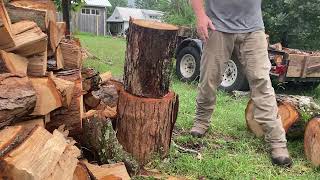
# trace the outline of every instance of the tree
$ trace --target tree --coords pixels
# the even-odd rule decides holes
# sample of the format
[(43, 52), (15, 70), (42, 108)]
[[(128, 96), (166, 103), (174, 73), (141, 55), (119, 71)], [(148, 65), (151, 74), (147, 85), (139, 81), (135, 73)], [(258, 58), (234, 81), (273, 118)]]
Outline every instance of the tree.
[(112, 13), (116, 7), (127, 7), (128, 3), (128, 0), (109, 0), (109, 1), (112, 6), (111, 9), (110, 7), (108, 12)]
[[(71, 0), (72, 7), (71, 5), (71, 10), (76, 12), (80, 10), (81, 8), (85, 3), (85, 1), (83, 0)], [(54, 0), (54, 2), (56, 6), (58, 11), (61, 11), (62, 7), (61, 6), (61, 1), (63, 0)]]
[(313, 50), (320, 49), (320, 18), (319, 14), (320, 10), (320, 0), (310, 0), (306, 1), (296, 0), (264, 0), (263, 5), (264, 19), (267, 33), (269, 33), (272, 41), (277, 42), (282, 41), (286, 45), (293, 48), (308, 49)]

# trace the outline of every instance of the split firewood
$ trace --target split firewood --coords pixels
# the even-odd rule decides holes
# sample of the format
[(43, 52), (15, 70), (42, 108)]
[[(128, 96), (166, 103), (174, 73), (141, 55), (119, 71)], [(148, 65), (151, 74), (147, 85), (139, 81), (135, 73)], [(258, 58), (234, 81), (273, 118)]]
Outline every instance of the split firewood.
[(28, 62), (28, 67), (27, 74), (30, 76), (45, 76), (47, 71), (47, 51), (44, 51), (44, 52), (34, 55), (28, 58), (29, 64)]
[[(124, 82), (126, 91), (137, 96), (155, 98), (160, 98), (169, 93), (170, 78), (171, 76), (172, 60), (176, 46), (176, 39), (178, 31), (178, 27), (172, 25), (150, 21), (138, 20), (133, 20), (131, 19), (129, 23), (130, 25), (128, 32), (126, 57), (124, 75), (125, 73)], [(155, 40), (159, 40), (161, 38), (161, 42)], [(144, 53), (137, 53), (142, 52)]]
[(54, 21), (50, 21), (49, 26), (49, 37), (51, 49), (52, 49), (54, 53), (56, 49), (63, 38), (64, 38), (66, 29), (66, 24), (64, 22), (60, 22), (58, 23)]
[(67, 108), (70, 107), (73, 96), (75, 85), (75, 83), (71, 81), (63, 80), (65, 79), (55, 77), (53, 74), (50, 74), (50, 78), (52, 79), (62, 98), (62, 100), (63, 106)]
[(2, 158), (8, 153), (22, 143), (27, 137), (30, 132), (30, 131), (26, 129), (21, 126), (7, 126), (0, 131), (0, 140), (1, 138), (0, 145), (0, 158)]
[(2, 149), (11, 149), (2, 154), (0, 174), (0, 179), (61, 179), (72, 180), (78, 162), (78, 158), (80, 155), (80, 150), (76, 147), (72, 141), (68, 141), (62, 133), (55, 131), (51, 134), (42, 127), (38, 126), (34, 127), (31, 131), (25, 129), (20, 126), (12, 126), (0, 131), (0, 138), (5, 140), (5, 143), (0, 142), (0, 153)]
[(13, 53), (8, 53), (2, 50), (0, 50), (0, 73), (8, 73), (26, 75), (27, 73), (28, 62), (27, 58), (17, 55)]
[(84, 164), (81, 162), (80, 161), (77, 165), (73, 175), (73, 180), (89, 180), (93, 179), (91, 178), (92, 176), (89, 171), (85, 164)]
[(45, 128), (45, 120), (42, 118), (37, 118), (39, 119), (34, 119), (26, 121), (15, 123), (14, 122), (14, 126), (20, 126), (25, 129), (27, 130), (31, 130), (30, 131), (36, 127), (37, 126), (41, 126), (39, 127)]
[(33, 112), (35, 108), (36, 104), (36, 92), (28, 78), (22, 76), (10, 74), (0, 74), (0, 90), (1, 88), (0, 95), (0, 128), (7, 125), (20, 118)]
[(67, 142), (62, 134), (56, 131), (52, 135), (43, 128), (37, 126), (28, 137), (24, 142), (8, 153), (2, 160), (2, 167), (0, 171), (1, 177), (7, 177), (10, 179), (45, 179), (50, 176), (67, 146)]
[(86, 108), (87, 111), (95, 109), (98, 107), (101, 101), (100, 99), (96, 98), (92, 95), (92, 92), (90, 93), (85, 94), (83, 98), (84, 98), (84, 104)]
[(101, 84), (104, 84), (111, 80), (112, 76), (112, 73), (110, 72), (106, 72), (104, 73), (99, 75), (101, 79)]
[(78, 69), (82, 67), (82, 54), (80, 46), (76, 45), (78, 44), (71, 40), (63, 40), (60, 44), (61, 49), (62, 51), (62, 55), (64, 59), (64, 68), (67, 69)]
[(58, 46), (55, 52), (54, 51), (55, 63), (55, 68), (53, 69), (59, 70), (64, 68), (64, 61), (61, 48), (59, 44)]
[(316, 117), (309, 121), (306, 127), (304, 137), (304, 149), (306, 157), (309, 159), (314, 166), (319, 167), (320, 165), (320, 155), (319, 157), (320, 151), (320, 119)]
[(31, 21), (22, 21), (15, 23), (11, 25), (12, 29), (12, 33), (16, 35), (25, 32), (34, 28), (38, 26), (37, 25), (35, 22)]
[[(302, 137), (304, 132), (304, 127), (307, 121), (312, 117), (318, 115), (320, 111), (320, 107), (315, 103), (312, 97), (301, 96), (285, 95), (276, 95), (276, 99), (278, 103), (278, 110), (279, 108), (278, 114), (281, 118), (283, 126), (286, 132), (288, 137), (292, 137), (294, 138), (298, 137)], [(254, 119), (253, 114), (254, 108), (254, 104), (252, 100), (250, 100), (247, 107), (246, 112), (246, 120), (249, 130), (253, 132), (257, 137), (261, 137), (265, 134), (262, 128)]]
[(83, 80), (83, 89), (85, 92), (86, 93), (90, 93), (92, 91), (98, 90), (100, 85), (101, 79), (99, 75), (94, 69), (90, 68), (82, 68), (81, 72)]
[(110, 119), (106, 119), (104, 115), (103, 115), (101, 111), (90, 111), (84, 116), (86, 117), (83, 122), (84, 132), (82, 140), (84, 145), (95, 152), (96, 156), (98, 156), (101, 163), (109, 163), (124, 162), (126, 165), (130, 174), (135, 174), (139, 171), (139, 166), (135, 159), (131, 155), (125, 151), (122, 146), (118, 141)]
[(62, 100), (61, 95), (56, 87), (55, 83), (52, 79), (47, 77), (41, 78), (32, 77), (30, 79), (34, 88), (36, 92), (37, 97), (37, 101), (36, 106), (32, 115), (44, 115), (48, 114), (54, 110), (57, 109), (62, 106)]
[(102, 85), (99, 90), (95, 91), (92, 91), (93, 98), (100, 99), (103, 104), (110, 107), (116, 107), (118, 102), (119, 96), (116, 87), (112, 84), (104, 84), (106, 85)]
[(115, 180), (117, 178), (121, 180), (129, 180), (131, 179), (126, 169), (126, 167), (124, 163), (108, 164), (102, 165), (100, 166), (88, 163), (86, 160), (81, 161), (86, 165), (90, 172), (92, 173), (93, 177), (99, 180), (108, 179), (107, 177), (111, 178), (112, 175)]
[(83, 109), (83, 98), (82, 81), (81, 72), (78, 70), (72, 70), (70, 71), (61, 71), (56, 74), (55, 73), (56, 77), (69, 81), (76, 83), (75, 84), (73, 95), (69, 108), (62, 107), (52, 112), (51, 113), (51, 120), (47, 125), (46, 123), (46, 128), (50, 131), (52, 131), (60, 126), (64, 124), (66, 127), (66, 129), (70, 131), (70, 135), (73, 136), (81, 133), (82, 131), (82, 119), (84, 110)]

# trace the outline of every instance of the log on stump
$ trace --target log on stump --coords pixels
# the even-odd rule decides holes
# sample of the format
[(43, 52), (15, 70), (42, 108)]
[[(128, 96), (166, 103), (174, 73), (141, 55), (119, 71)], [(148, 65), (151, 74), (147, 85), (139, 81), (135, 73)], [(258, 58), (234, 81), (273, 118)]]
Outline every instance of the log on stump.
[(305, 130), (304, 141), (304, 149), (306, 157), (309, 159), (314, 166), (319, 167), (320, 165), (320, 118), (316, 117), (309, 121), (307, 125)]
[(127, 152), (132, 153), (134, 157), (138, 160), (141, 165), (145, 164), (151, 158), (153, 154), (158, 154), (162, 157), (166, 156), (169, 152), (172, 133), (177, 117), (179, 103), (178, 99), (178, 95), (170, 91), (167, 95), (160, 99), (145, 98), (134, 96), (123, 90), (119, 94), (118, 111), (118, 119), (116, 123), (117, 129), (117, 136), (119, 141)]
[(137, 96), (155, 98), (160, 98), (169, 93), (170, 78), (173, 60), (172, 60), (176, 44), (176, 39), (178, 28), (172, 25), (149, 21), (139, 20), (130, 20), (130, 24), (127, 41), (127, 48), (124, 72), (125, 73), (124, 82), (126, 91)]
[(31, 83), (27, 77), (22, 77), (17, 75), (9, 74), (0, 74), (0, 90), (1, 88), (0, 95), (0, 128), (11, 123), (19, 118), (32, 113), (36, 105), (36, 93)]
[[(286, 95), (282, 95), (276, 94), (276, 98), (278, 105), (278, 114), (281, 118), (284, 130), (286, 131), (287, 136), (293, 138), (302, 137), (304, 132), (304, 127), (306, 123), (311, 117), (316, 116), (320, 112), (320, 108), (314, 101), (311, 97), (301, 96)], [(260, 124), (257, 123), (254, 119), (253, 114), (255, 106), (253, 101), (251, 99), (247, 106), (245, 114), (246, 118), (246, 122), (249, 130), (254, 133), (258, 138), (264, 136), (264, 132)]]
[(82, 128), (83, 106), (83, 98), (82, 81), (81, 72), (78, 70), (72, 70), (70, 71), (62, 71), (57, 73), (56, 76), (59, 78), (75, 83), (73, 94), (69, 108), (63, 107), (60, 108), (50, 113), (51, 117), (51, 121), (47, 124), (46, 123), (46, 128), (50, 131), (52, 131), (57, 128), (64, 124), (66, 127), (66, 129), (70, 131), (70, 135), (73, 136), (78, 134), (82, 132)]

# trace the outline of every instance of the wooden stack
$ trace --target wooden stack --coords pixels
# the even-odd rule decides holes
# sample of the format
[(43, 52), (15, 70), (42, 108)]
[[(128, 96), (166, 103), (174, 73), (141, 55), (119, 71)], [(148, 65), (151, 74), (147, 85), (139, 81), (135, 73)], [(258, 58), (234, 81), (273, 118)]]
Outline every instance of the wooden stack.
[[(0, 0), (0, 120), (0, 179), (111, 179), (130, 179), (125, 167), (123, 164), (97, 166), (77, 160), (83, 153), (74, 145), (75, 141), (66, 136), (70, 134), (73, 138), (83, 137), (82, 121), (84, 112), (83, 96), (92, 92), (95, 86), (99, 88), (102, 78), (106, 82), (111, 78), (111, 74), (93, 76), (87, 77), (86, 72), (82, 70), (82, 62), (84, 58), (79, 40), (75, 39), (66, 39), (65, 34), (66, 28), (64, 22), (56, 22), (56, 9), (52, 0), (16, 0), (6, 1)], [(116, 116), (116, 107), (110, 109), (102, 104), (103, 94), (99, 100), (100, 96), (95, 96), (99, 102), (98, 108), (102, 111), (106, 117)]]
[(124, 87), (120, 88), (119, 100), (118, 107), (117, 134), (119, 141), (123, 146), (125, 150), (131, 153), (139, 162), (142, 165), (148, 162), (153, 155), (161, 155), (162, 158), (167, 155), (170, 147), (172, 132), (177, 117), (178, 107), (178, 95), (169, 90), (173, 54), (178, 30), (178, 28), (172, 25), (154, 22), (139, 20), (131, 20), (127, 38), (127, 47), (125, 67)]
[[(6, 4), (0, 0), (0, 78), (1, 86), (5, 89), (2, 101), (11, 103), (5, 103), (0, 108), (0, 128), (8, 124), (24, 120), (41, 119), (45, 120), (45, 125), (51, 132), (64, 123), (72, 135), (81, 133), (83, 108), (82, 103), (82, 85), (81, 68), (83, 59), (82, 54), (81, 47), (78, 41), (65, 38), (66, 27), (64, 22), (56, 22), (56, 9), (52, 0), (12, 0)], [(23, 93), (26, 89), (29, 94)]]

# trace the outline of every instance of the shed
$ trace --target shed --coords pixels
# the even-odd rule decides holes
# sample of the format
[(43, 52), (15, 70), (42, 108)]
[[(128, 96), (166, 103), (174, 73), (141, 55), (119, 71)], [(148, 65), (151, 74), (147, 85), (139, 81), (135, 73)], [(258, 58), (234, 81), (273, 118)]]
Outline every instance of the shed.
[(134, 18), (135, 19), (140, 19), (156, 21), (160, 22), (162, 17), (164, 13), (160, 11), (153, 10), (139, 9), (134, 8), (116, 7), (113, 13), (107, 20), (108, 25), (108, 29), (111, 34), (124, 34), (124, 32), (128, 29), (130, 17)]
[[(107, 24), (106, 26), (107, 12), (107, 7), (111, 7), (110, 1), (106, 0), (85, 0), (85, 4), (79, 12), (72, 12), (71, 15), (71, 29), (72, 31), (76, 31), (92, 33), (98, 35), (106, 35), (106, 30)], [(62, 15), (63, 14), (59, 13), (58, 20), (62, 21)]]

